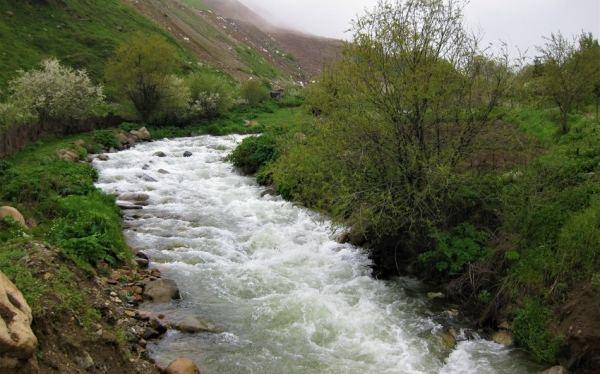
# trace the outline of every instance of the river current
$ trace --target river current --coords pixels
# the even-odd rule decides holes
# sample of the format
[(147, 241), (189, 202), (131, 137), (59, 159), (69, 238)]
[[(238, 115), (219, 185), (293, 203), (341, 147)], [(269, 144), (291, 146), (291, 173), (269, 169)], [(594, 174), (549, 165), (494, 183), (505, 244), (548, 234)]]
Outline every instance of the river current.
[[(202, 136), (140, 144), (131, 149), (111, 154), (108, 161), (93, 161), (99, 172), (98, 188), (116, 195), (131, 192), (149, 194), (149, 204), (142, 209), (125, 211), (125, 236), (132, 247), (146, 252), (165, 277), (175, 280), (180, 288), (182, 300), (169, 304), (147, 306), (152, 310), (181, 316), (194, 315), (220, 326), (224, 332), (191, 334), (170, 331), (159, 341), (148, 346), (154, 359), (163, 364), (182, 356), (195, 360), (204, 373), (255, 373), (259, 374), (336, 373), (527, 373), (535, 370), (520, 353), (476, 336), (459, 342), (454, 349), (448, 350), (438, 337), (442, 327), (436, 318), (429, 300), (422, 295), (418, 281), (404, 278), (386, 281), (374, 279), (370, 274), (370, 260), (363, 249), (334, 241), (336, 230), (328, 220), (308, 210), (269, 194), (250, 177), (239, 175), (224, 158), (240, 143), (242, 136)], [(167, 157), (152, 156), (157, 151), (163, 151)], [(192, 157), (182, 157), (185, 151), (192, 152)]]

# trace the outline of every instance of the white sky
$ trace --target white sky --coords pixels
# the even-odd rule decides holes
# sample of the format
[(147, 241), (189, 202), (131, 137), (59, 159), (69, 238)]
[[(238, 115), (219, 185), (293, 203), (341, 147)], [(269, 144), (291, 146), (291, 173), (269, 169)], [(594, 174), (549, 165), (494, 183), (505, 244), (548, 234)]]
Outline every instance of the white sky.
[[(528, 50), (530, 55), (536, 52), (534, 46), (544, 43), (541, 37), (560, 30), (564, 35), (574, 35), (583, 30), (594, 33), (597, 38), (600, 34), (600, 0), (471, 0), (465, 12), (467, 23), (473, 30), (483, 35), (483, 42), (499, 44), (499, 40), (506, 42), (513, 49)], [(350, 21), (368, 7), (374, 6), (379, 0), (239, 0), (269, 20), (281, 26), (319, 35), (338, 38), (351, 39), (351, 34), (343, 32), (350, 28)]]

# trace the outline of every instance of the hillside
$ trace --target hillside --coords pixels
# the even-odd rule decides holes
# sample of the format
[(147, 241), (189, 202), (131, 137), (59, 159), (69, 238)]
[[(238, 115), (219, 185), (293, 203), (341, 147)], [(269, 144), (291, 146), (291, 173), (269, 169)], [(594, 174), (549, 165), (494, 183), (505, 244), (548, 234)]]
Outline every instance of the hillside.
[(106, 60), (111, 56), (116, 46), (132, 32), (142, 32), (146, 34), (160, 34), (165, 37), (181, 51), (182, 56), (189, 60), (195, 60), (194, 56), (153, 23), (119, 0), (91, 1), (68, 0), (38, 1), (20, 1), (0, 0), (0, 90), (18, 69), (29, 69), (36, 65), (44, 58), (53, 56), (74, 67), (83, 68), (89, 71), (93, 78), (98, 79), (102, 77)]
[(167, 31), (186, 44), (204, 61), (225, 71), (236, 78), (246, 78), (252, 75), (263, 77), (272, 80), (299, 81), (304, 82), (319, 74), (323, 64), (337, 56), (341, 49), (341, 41), (318, 37), (287, 30), (277, 29), (261, 17), (237, 1), (163, 0), (150, 0), (142, 2), (131, 0), (126, 0), (142, 13), (153, 19)]

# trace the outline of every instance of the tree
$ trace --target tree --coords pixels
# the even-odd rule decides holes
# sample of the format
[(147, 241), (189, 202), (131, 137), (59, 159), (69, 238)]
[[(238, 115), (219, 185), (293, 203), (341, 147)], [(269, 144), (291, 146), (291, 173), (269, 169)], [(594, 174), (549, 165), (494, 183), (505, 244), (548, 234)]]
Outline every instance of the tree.
[(306, 102), (313, 111), (323, 113), (316, 125), (305, 130), (307, 139), (294, 145), (274, 166), (273, 179), (280, 192), (332, 213), (334, 217), (347, 224), (356, 235), (363, 235), (374, 241), (393, 243), (390, 249), (381, 244), (381, 253), (374, 255), (393, 268), (397, 253), (417, 253), (430, 243), (430, 229), (451, 224), (450, 217), (460, 208), (452, 205), (458, 198), (461, 180), (460, 169), (480, 131), (493, 123), (493, 112), (506, 90), (512, 73), (505, 55), (499, 57), (480, 49), (476, 39), (463, 28), (462, 2), (451, 0), (408, 0), (404, 1), (381, 1), (377, 7), (354, 22), (354, 40), (346, 48), (340, 61), (326, 69), (318, 84), (310, 89)]
[(171, 77), (177, 67), (177, 50), (164, 39), (158, 36), (146, 36), (142, 34), (135, 34), (120, 46), (113, 57), (108, 63), (106, 70), (106, 78), (117, 94), (122, 94), (131, 102), (142, 120), (147, 121), (159, 110), (161, 102), (166, 99), (169, 85), (172, 81)]
[(560, 114), (560, 130), (565, 135), (569, 130), (568, 117), (575, 107), (593, 96), (594, 83), (598, 82), (600, 54), (600, 48), (597, 41), (590, 34), (582, 34), (577, 39), (570, 41), (559, 33), (548, 37), (544, 46), (538, 48), (542, 61), (542, 71), (540, 79), (540, 85), (544, 96), (558, 107)]
[(257, 80), (251, 79), (243, 82), (240, 93), (243, 99), (247, 101), (251, 105), (257, 105), (269, 99), (269, 93), (266, 87), (260, 82)]
[(42, 124), (50, 120), (61, 120), (71, 122), (96, 114), (104, 102), (103, 87), (94, 85), (84, 70), (75, 70), (69, 67), (61, 65), (57, 59), (49, 59), (41, 62), (41, 69), (35, 69), (27, 72), (20, 71), (19, 76), (9, 83), (9, 90), (11, 94), (9, 101), (13, 108), (18, 108), (37, 117)]
[(232, 88), (224, 78), (214, 74), (203, 72), (192, 74), (188, 79), (188, 85), (191, 91), (192, 111), (200, 117), (207, 118), (214, 118), (227, 112), (233, 106)]

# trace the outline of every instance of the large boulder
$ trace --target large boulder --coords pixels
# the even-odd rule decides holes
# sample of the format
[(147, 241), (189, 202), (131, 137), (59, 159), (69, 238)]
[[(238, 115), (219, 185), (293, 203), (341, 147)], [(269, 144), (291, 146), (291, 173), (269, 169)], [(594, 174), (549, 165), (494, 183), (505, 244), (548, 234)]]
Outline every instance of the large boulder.
[(185, 358), (178, 358), (169, 364), (165, 372), (167, 374), (201, 374), (199, 369), (194, 362), (189, 359)]
[(148, 298), (155, 302), (160, 303), (164, 303), (169, 302), (174, 299), (180, 299), (180, 294), (177, 285), (173, 280), (161, 278), (153, 281), (148, 282), (145, 284), (144, 291), (143, 295)]
[(16, 360), (26, 360), (32, 357), (37, 348), (38, 340), (31, 329), (32, 317), (32, 311), (21, 293), (11, 281), (0, 271), (0, 363), (7, 365), (16, 364)]
[(18, 222), (24, 226), (26, 226), (26, 223), (24, 218), (22, 214), (16, 209), (12, 207), (8, 206), (4, 206), (0, 207), (0, 219), (4, 218), (5, 217), (11, 217), (17, 222)]
[(149, 131), (148, 131), (146, 127), (142, 127), (139, 129), (130, 131), (130, 134), (134, 135), (136, 137), (140, 140), (143, 141), (147, 141), (151, 140), (151, 135)]

